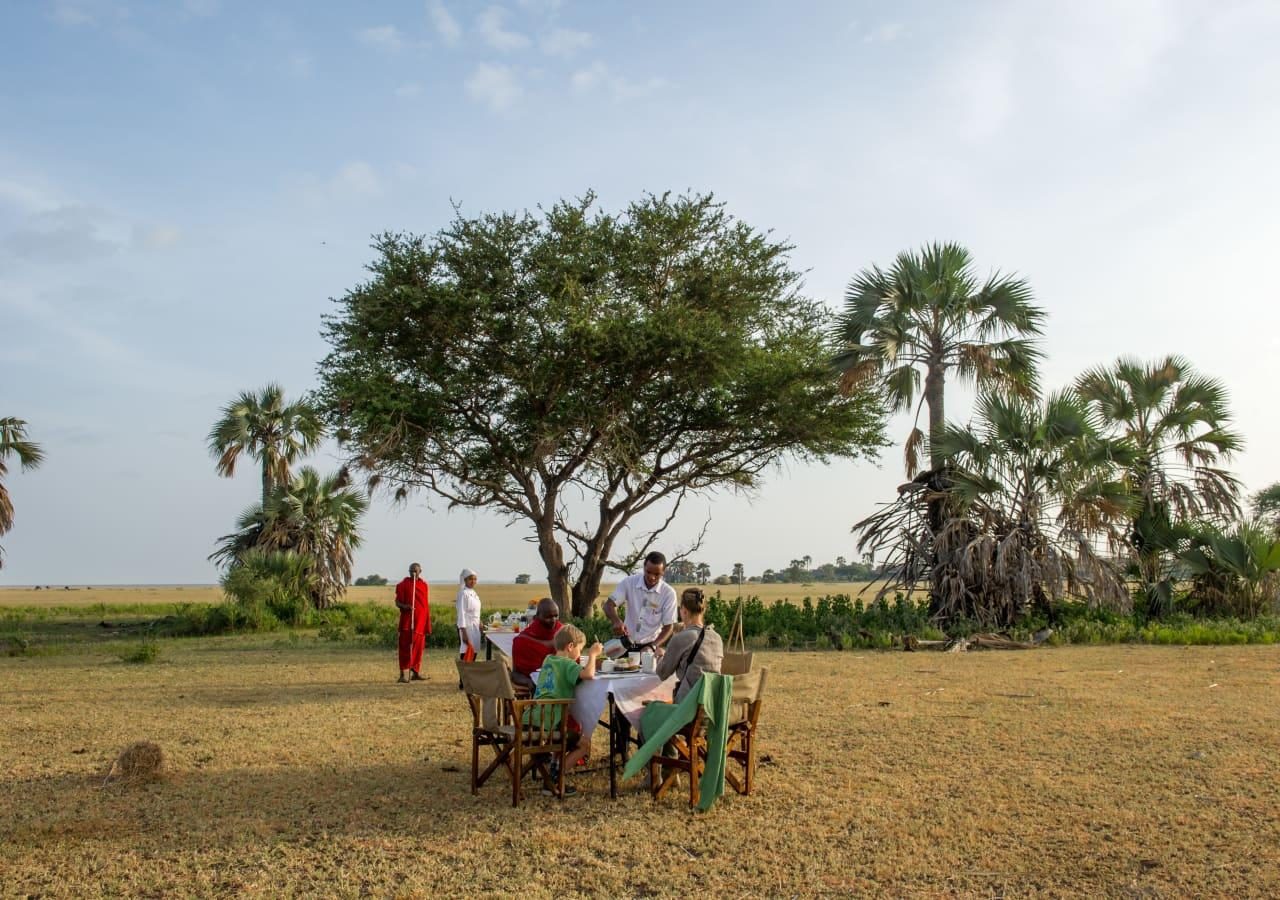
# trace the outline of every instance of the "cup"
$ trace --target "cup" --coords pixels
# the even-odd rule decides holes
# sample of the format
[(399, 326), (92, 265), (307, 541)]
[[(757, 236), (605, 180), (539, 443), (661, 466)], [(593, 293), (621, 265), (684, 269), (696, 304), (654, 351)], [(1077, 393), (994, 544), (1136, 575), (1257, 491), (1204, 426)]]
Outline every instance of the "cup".
[(600, 670), (604, 673), (610, 673), (614, 671), (615, 665), (614, 660), (607, 658), (600, 661)]
[(656, 659), (654, 654), (650, 651), (644, 651), (641, 656), (641, 671), (647, 673), (652, 673), (656, 672)]
[(631, 667), (638, 667), (641, 665), (642, 655), (639, 651), (633, 651), (628, 654), (628, 660)]
[(585, 667), (588, 662), (588, 656), (584, 655), (580, 655), (578, 658), (579, 665)]

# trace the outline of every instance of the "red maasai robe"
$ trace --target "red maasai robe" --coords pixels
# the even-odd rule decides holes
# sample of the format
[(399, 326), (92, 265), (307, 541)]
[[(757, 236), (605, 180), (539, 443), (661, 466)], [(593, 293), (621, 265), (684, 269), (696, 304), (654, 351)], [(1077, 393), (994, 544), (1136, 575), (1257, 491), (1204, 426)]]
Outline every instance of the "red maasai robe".
[(416, 596), (414, 591), (415, 579), (406, 576), (396, 587), (395, 596), (397, 604), (412, 605), (412, 610), (401, 608), (399, 622), (399, 666), (402, 671), (407, 669), (419, 673), (425, 643), (425, 635), (431, 633), (429, 602), (429, 588), (427, 582), (420, 578), (416, 580)]
[(512, 653), (512, 666), (515, 671), (527, 675), (540, 668), (545, 657), (554, 652), (554, 649), (537, 643), (529, 638), (535, 638), (539, 640), (551, 640), (563, 625), (557, 620), (553, 627), (548, 628), (539, 620), (535, 619), (514, 638)]

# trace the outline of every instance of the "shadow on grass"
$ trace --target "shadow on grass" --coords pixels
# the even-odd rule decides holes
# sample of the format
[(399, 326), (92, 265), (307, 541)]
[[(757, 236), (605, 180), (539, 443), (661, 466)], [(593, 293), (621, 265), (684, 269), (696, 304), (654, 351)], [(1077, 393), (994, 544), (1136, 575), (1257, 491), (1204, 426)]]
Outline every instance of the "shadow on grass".
[(23, 802), (12, 807), (12, 819), (0, 826), (0, 841), (13, 849), (38, 847), (68, 839), (140, 842), (171, 840), (194, 847), (248, 840), (302, 844), (345, 837), (439, 837), (443, 842), (480, 827), (519, 833), (536, 820), (549, 825), (548, 815), (563, 815), (565, 824), (585, 813), (602, 816), (649, 809), (649, 800), (637, 794), (612, 802), (607, 795), (607, 774), (575, 778), (584, 793), (563, 802), (540, 794), (540, 784), (528, 779), (520, 812), (511, 810), (509, 777), (500, 771), (473, 797), (469, 787), (469, 759), (461, 752), (458, 759), (356, 767), (335, 762), (332, 768), (247, 769), (210, 773), (193, 770), (172, 772), (152, 783), (103, 786), (103, 774), (39, 777), (3, 782), (0, 789)]

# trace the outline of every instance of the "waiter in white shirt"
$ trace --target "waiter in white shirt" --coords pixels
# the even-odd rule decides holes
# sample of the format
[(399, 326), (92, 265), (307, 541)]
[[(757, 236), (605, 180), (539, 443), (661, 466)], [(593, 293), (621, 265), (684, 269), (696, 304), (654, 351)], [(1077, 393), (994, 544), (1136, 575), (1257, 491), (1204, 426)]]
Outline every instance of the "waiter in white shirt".
[[(630, 650), (658, 649), (667, 641), (678, 618), (678, 604), (675, 590), (663, 580), (666, 560), (662, 553), (655, 551), (645, 556), (643, 572), (626, 577), (616, 587), (604, 604), (604, 612), (611, 622), (614, 634), (620, 637)], [(625, 620), (618, 615), (619, 603), (625, 607)]]

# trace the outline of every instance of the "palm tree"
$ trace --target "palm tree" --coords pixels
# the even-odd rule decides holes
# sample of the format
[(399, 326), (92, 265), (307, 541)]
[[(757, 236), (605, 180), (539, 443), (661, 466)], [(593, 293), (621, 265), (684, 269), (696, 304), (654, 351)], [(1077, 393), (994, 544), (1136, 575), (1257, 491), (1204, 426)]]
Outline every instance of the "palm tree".
[[(1106, 606), (1121, 606), (1126, 598), (1119, 575), (1100, 548), (1120, 544), (1131, 507), (1122, 471), (1132, 457), (1126, 443), (1105, 438), (1081, 398), (1066, 390), (1040, 402), (988, 393), (979, 397), (972, 428), (946, 427), (934, 444), (950, 460), (946, 492), (928, 492), (925, 485), (909, 483), (896, 504), (858, 524), (859, 549), (888, 550), (892, 581), (885, 591), (926, 581), (930, 584), (932, 612), (937, 618), (973, 620), (992, 627), (1011, 624), (1031, 606), (1047, 609), (1049, 599), (1080, 594)], [(923, 501), (943, 507), (942, 527), (932, 528), (922, 521)]]
[[(4, 482), (9, 470), (7, 460), (14, 456), (23, 471), (38, 467), (44, 459), (43, 453), (39, 446), (27, 439), (26, 420), (10, 417), (2, 417), (0, 421), (0, 535), (7, 533), (14, 527), (15, 515), (11, 498)], [(0, 566), (3, 566), (3, 551), (0, 547)]]
[(1173, 555), (1186, 540), (1185, 524), (1200, 517), (1224, 523), (1239, 514), (1240, 485), (1236, 477), (1218, 465), (1243, 446), (1242, 438), (1228, 427), (1230, 419), (1225, 386), (1219, 381), (1197, 374), (1185, 358), (1169, 355), (1148, 365), (1131, 358), (1120, 358), (1111, 366), (1088, 370), (1077, 380), (1077, 389), (1112, 434), (1130, 441), (1136, 454), (1127, 472), (1128, 486), (1136, 501), (1129, 540), (1134, 550), (1134, 573), (1147, 600), (1147, 611), (1155, 616), (1171, 611), (1175, 578), (1171, 568)]
[(304, 400), (285, 404), (283, 387), (273, 382), (256, 393), (246, 391), (223, 409), (221, 418), (214, 425), (208, 437), (210, 452), (217, 460), (217, 473), (224, 477), (232, 477), (240, 454), (246, 454), (260, 463), (262, 472), (262, 503), (265, 507), (274, 488), (289, 483), (291, 466), (300, 458), (314, 450), (324, 433), (317, 409)]
[(945, 460), (934, 440), (945, 429), (945, 388), (949, 371), (981, 388), (1032, 398), (1037, 393), (1037, 364), (1042, 355), (1029, 336), (1039, 336), (1045, 313), (1035, 305), (1027, 282), (995, 273), (982, 282), (975, 276), (969, 251), (954, 243), (923, 246), (918, 253), (902, 252), (887, 273), (876, 266), (863, 270), (848, 284), (845, 309), (837, 320), (836, 337), (847, 348), (832, 361), (842, 375), (842, 385), (848, 392), (871, 382), (881, 382), (893, 411), (915, 411), (916, 420), (904, 450), (908, 478), (917, 474), (920, 448), (926, 438), (918, 426), (920, 409), (917, 399), (923, 377), (921, 401), (929, 408), (929, 450), (931, 469), (938, 470)]
[(323, 609), (343, 593), (351, 580), (354, 550), (360, 546), (359, 521), (368, 506), (368, 500), (359, 492), (349, 487), (345, 470), (324, 478), (312, 467), (302, 467), (288, 485), (275, 487), (265, 506), (253, 505), (239, 517), (236, 531), (219, 539), (219, 547), (209, 558), (229, 568), (236, 566), (254, 550), (289, 551), (309, 561), (313, 603)]

